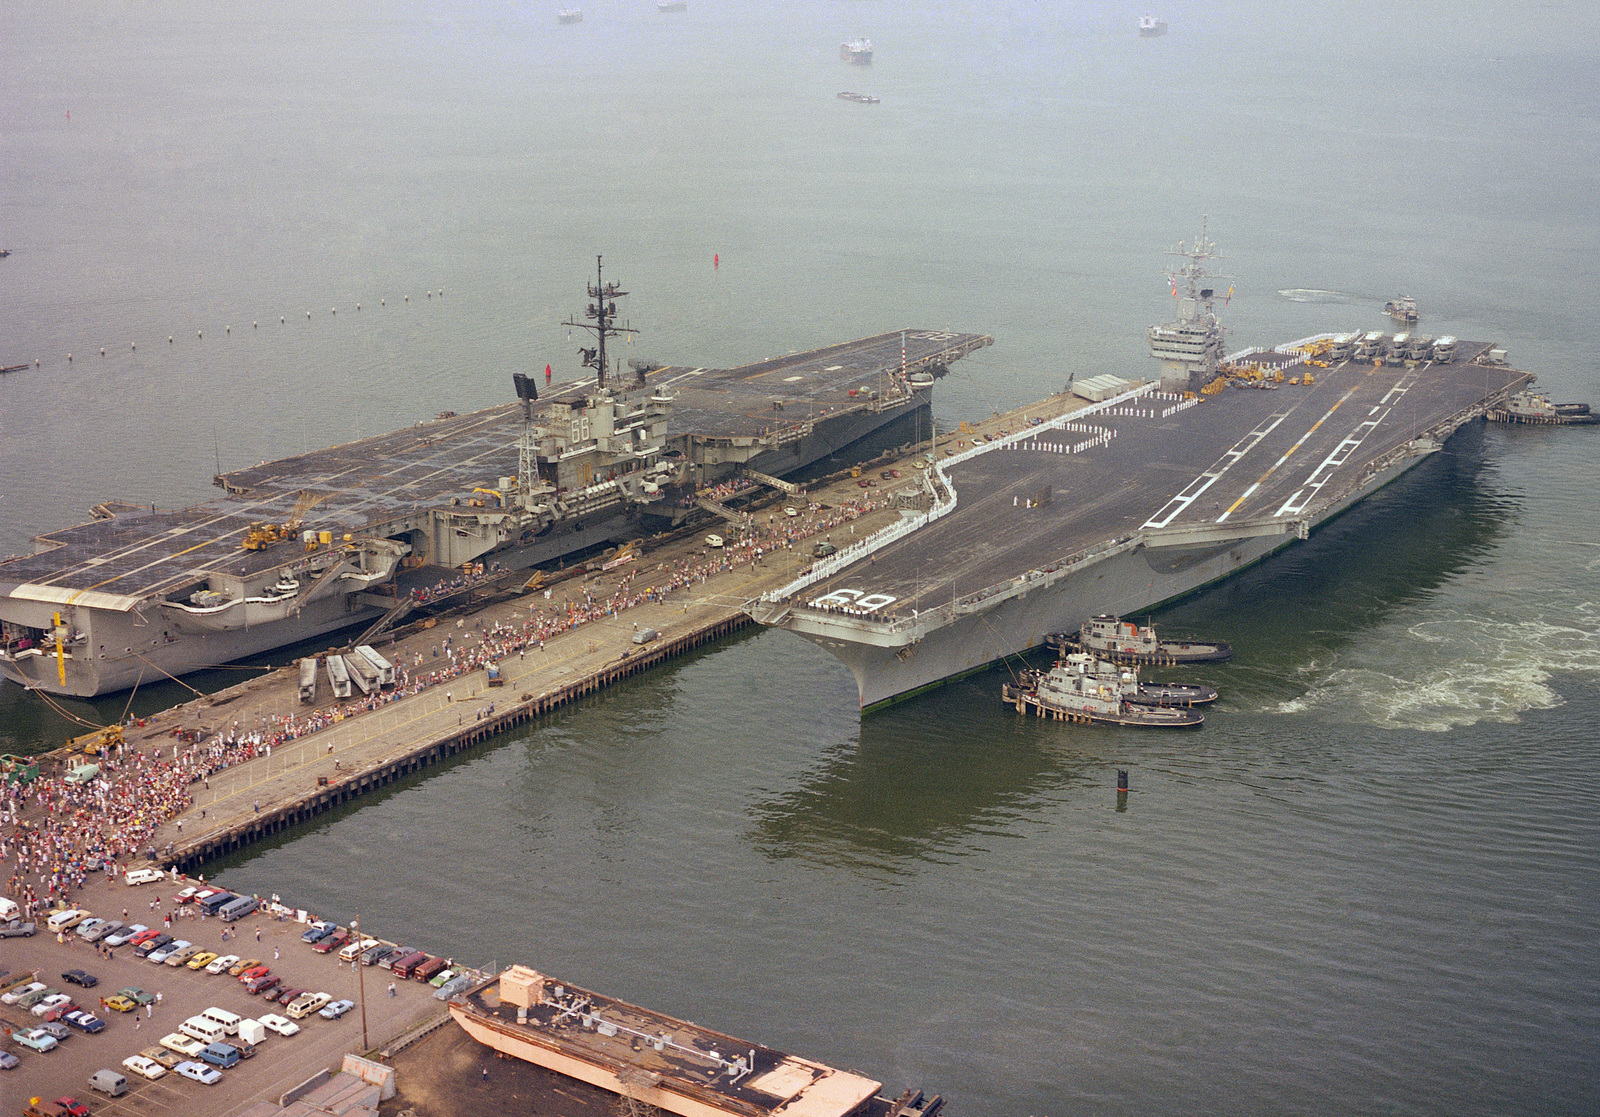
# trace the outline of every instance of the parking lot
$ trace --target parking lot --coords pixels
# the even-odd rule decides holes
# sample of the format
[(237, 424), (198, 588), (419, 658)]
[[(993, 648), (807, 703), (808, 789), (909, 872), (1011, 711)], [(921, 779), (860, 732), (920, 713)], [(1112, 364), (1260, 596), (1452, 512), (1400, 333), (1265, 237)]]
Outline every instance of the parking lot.
[[(40, 924), (35, 937), (0, 939), (0, 967), (15, 974), (37, 970), (39, 981), (73, 996), (73, 1001), (105, 1022), (105, 1030), (89, 1035), (76, 1030), (53, 1050), (40, 1054), (9, 1038), (2, 1047), (19, 1058), (20, 1066), (0, 1072), (0, 1093), (8, 1113), (36, 1095), (48, 1101), (69, 1094), (89, 1104), (95, 1115), (229, 1117), (259, 1099), (273, 1099), (322, 1069), (336, 1069), (344, 1053), (373, 1049), (444, 1011), (431, 986), (412, 980), (396, 980), (388, 970), (341, 963), (336, 952), (319, 954), (301, 940), (303, 924), (253, 915), (233, 924), (214, 918), (175, 918), (170, 933), (209, 951), (262, 960), (285, 984), (356, 1001), (358, 1006), (335, 1021), (314, 1014), (298, 1021), (300, 1033), (286, 1037), (269, 1032), (254, 1056), (223, 1072), (221, 1082), (208, 1086), (170, 1073), (152, 1082), (122, 1067), (123, 1059), (157, 1043), (187, 1018), (213, 1006), (253, 1019), (269, 1011), (287, 1017), (286, 1007), (249, 995), (237, 978), (148, 962), (124, 945), (110, 962), (70, 932), (64, 946)], [(130, 888), (119, 881), (97, 881), (83, 892), (78, 904), (105, 918), (122, 919), (164, 929), (163, 916), (174, 910), (172, 882)], [(99, 1001), (130, 985), (159, 996), (159, 1001), (126, 1013), (103, 1008)], [(127, 1076), (131, 1092), (115, 1099), (91, 1091), (87, 1079), (99, 1068), (111, 1068)], [(0, 1022), (21, 1032), (42, 1023), (25, 1008), (0, 1004)], [(61, 981), (61, 973), (80, 968), (100, 979), (90, 990)], [(361, 983), (365, 984), (367, 1041), (364, 1046)], [(364, 935), (382, 938), (381, 929), (363, 928)], [(155, 913), (148, 906), (158, 895), (164, 902)], [(235, 937), (222, 940), (224, 927)]]

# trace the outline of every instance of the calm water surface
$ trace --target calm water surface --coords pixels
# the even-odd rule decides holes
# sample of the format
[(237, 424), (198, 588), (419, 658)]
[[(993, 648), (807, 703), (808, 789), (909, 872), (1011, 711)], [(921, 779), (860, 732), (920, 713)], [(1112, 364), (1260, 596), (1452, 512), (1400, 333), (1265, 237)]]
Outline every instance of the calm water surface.
[[(1043, 5), (712, 2), (666, 17), (643, 0), (596, 2), (574, 28), (531, 3), (271, 1), (237, 12), (176, 0), (13, 11), (1, 49), (0, 364), (41, 363), (0, 380), (0, 554), (110, 498), (179, 505), (208, 497), (213, 472), (506, 400), (513, 370), (577, 370), (560, 318), (577, 309), (596, 253), (629, 291), (637, 357), (722, 366), (909, 325), (985, 331), (997, 339), (940, 384), (936, 415), (946, 424), (1035, 398), (1075, 375), (1149, 372), (1141, 330), (1170, 314), (1161, 253), (1208, 216), (1235, 293), (1225, 313), (1236, 346), (1383, 325), (1382, 300), (1414, 293), (1430, 333), (1498, 339), (1558, 397), (1600, 401), (1592, 323), (1600, 155), (1592, 12), (1574, 5), (1476, 13), (1339, 5), (1171, 7), (1166, 39), (1139, 41), (1130, 10)], [(1002, 667), (862, 722), (846, 672), (812, 645), (765, 630), (731, 639), (216, 869), (215, 875), (476, 963), (517, 961), (742, 1035), (953, 1097), (960, 1113), (1590, 1114), (1600, 1109), (1600, 778), (1591, 713), (1600, 697), (1600, 545), (1592, 510), (1600, 447), (1589, 431), (1478, 428), (1304, 545), (1161, 614), (1166, 627), (1232, 641), (1236, 661), (1194, 673), (1225, 696), (1197, 734), (1150, 736), (1028, 722), (997, 703)], [(0, 747), (29, 751), (69, 731), (39, 700), (0, 686)], [(103, 719), (180, 700), (172, 686), (67, 707)], [(870, 70), (838, 62), (837, 42), (865, 33), (878, 47)], [(878, 107), (837, 101), (843, 88), (879, 94)], [(1115, 769), (1129, 769), (1135, 793), (1117, 803)], [(221, 669), (193, 680), (210, 689), (239, 677)]]

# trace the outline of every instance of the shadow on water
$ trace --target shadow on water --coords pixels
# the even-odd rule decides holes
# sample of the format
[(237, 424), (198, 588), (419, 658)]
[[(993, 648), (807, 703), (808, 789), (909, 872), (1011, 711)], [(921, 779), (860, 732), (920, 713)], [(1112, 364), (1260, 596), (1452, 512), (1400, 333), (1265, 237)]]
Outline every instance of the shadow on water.
[(857, 739), (831, 745), (791, 790), (755, 801), (748, 810), (754, 822), (752, 841), (771, 859), (799, 858), (897, 875), (914, 872), (920, 862), (947, 862), (992, 841), (1015, 837), (1017, 821), (1038, 813), (1044, 803), (1097, 783), (1107, 761), (1093, 751), (1101, 741), (1097, 735), (1073, 742), (1069, 750), (1042, 722), (1018, 717), (998, 700), (1003, 671), (991, 669), (862, 721)]
[(1260, 696), (1280, 698), (1304, 688), (1294, 671), (1309, 663), (1326, 661), (1403, 608), (1425, 601), (1483, 559), (1505, 539), (1521, 514), (1521, 499), (1497, 490), (1488, 474), (1484, 424), (1474, 422), (1455, 434), (1444, 450), (1312, 535), (1250, 570), (1154, 614), (1162, 632), (1231, 642), (1236, 656), (1229, 665), (1212, 667), (1206, 680), (1222, 690), (1260, 690)]

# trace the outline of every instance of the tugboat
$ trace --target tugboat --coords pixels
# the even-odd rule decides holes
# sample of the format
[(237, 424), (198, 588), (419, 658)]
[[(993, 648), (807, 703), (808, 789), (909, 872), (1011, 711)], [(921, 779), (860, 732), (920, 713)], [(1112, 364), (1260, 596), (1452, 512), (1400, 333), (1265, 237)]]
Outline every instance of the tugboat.
[(1087, 651), (1119, 663), (1140, 663), (1160, 665), (1226, 661), (1232, 657), (1231, 647), (1227, 643), (1209, 642), (1163, 642), (1158, 640), (1153, 625), (1140, 626), (1132, 622), (1123, 622), (1114, 615), (1099, 615), (1085, 622), (1078, 633), (1051, 634), (1045, 642), (1059, 651)]
[(1164, 35), (1168, 28), (1166, 21), (1148, 14), (1141, 17), (1138, 22), (1139, 33), (1141, 37), (1154, 37)]
[(1389, 300), (1385, 305), (1385, 313), (1398, 322), (1406, 324), (1416, 323), (1419, 318), (1418, 309), (1414, 298), (1408, 295), (1403, 295), (1395, 299)]
[(1592, 413), (1588, 403), (1553, 403), (1543, 394), (1529, 389), (1511, 395), (1503, 407), (1490, 409), (1485, 416), (1489, 421), (1512, 424), (1591, 425), (1600, 424), (1600, 417)]
[(1139, 728), (1192, 728), (1204, 723), (1203, 714), (1192, 708), (1171, 708), (1139, 704), (1128, 700), (1124, 690), (1130, 683), (1137, 690), (1137, 679), (1107, 678), (1093, 667), (1095, 658), (1084, 653), (1073, 653), (1046, 672), (1029, 671), (1017, 683), (1002, 685), (1002, 699), (1023, 714), (1031, 710), (1044, 718)]
[(563, 9), (558, 12), (558, 21), (562, 24), (574, 24), (582, 22), (583, 16), (581, 9)]

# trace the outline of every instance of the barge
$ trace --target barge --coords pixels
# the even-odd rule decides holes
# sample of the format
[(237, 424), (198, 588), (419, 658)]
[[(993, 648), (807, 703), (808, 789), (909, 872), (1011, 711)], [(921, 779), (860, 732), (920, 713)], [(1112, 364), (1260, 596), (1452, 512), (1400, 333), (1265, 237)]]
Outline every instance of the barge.
[(639, 1112), (645, 1107), (689, 1117), (934, 1117), (943, 1110), (943, 1098), (908, 1089), (893, 1098), (883, 1096), (881, 1081), (745, 1040), (556, 980), (527, 967), (518, 965), (450, 999), (449, 1014), (472, 1038), (498, 1052), (618, 1094), (620, 1111)]

